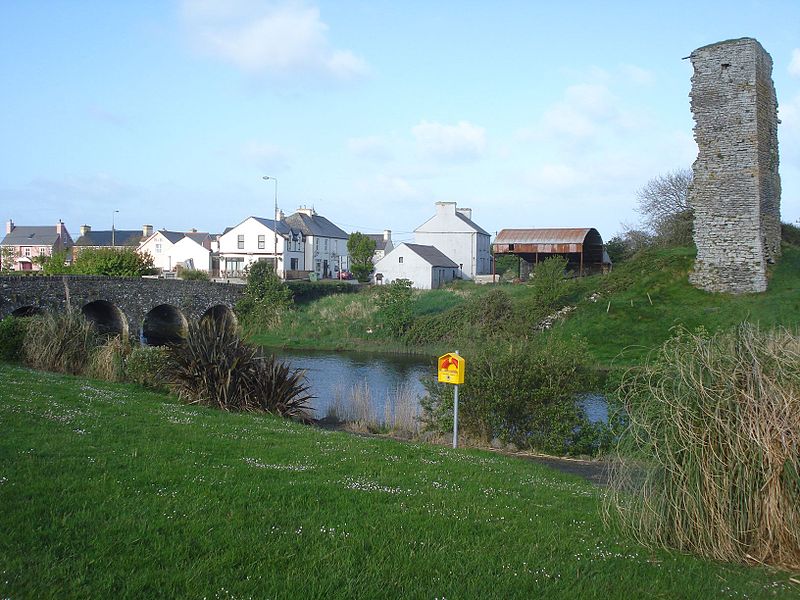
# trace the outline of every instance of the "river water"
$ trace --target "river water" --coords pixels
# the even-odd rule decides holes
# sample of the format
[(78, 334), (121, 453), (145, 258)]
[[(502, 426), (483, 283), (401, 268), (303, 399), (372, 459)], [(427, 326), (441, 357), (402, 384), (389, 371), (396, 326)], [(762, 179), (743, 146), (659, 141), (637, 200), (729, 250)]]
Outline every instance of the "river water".
[[(436, 356), (429, 357), (346, 352), (337, 353), (308, 351), (274, 350), (276, 356), (289, 363), (291, 367), (305, 370), (314, 397), (312, 404), (317, 418), (324, 418), (335, 401), (346, 403), (352, 399), (354, 388), (367, 386), (374, 413), (381, 416), (392, 410), (399, 393), (414, 396), (417, 408), (420, 398), (427, 393), (422, 381), (436, 379)], [(602, 396), (587, 394), (580, 399), (591, 422), (607, 421), (608, 417), (606, 401)]]

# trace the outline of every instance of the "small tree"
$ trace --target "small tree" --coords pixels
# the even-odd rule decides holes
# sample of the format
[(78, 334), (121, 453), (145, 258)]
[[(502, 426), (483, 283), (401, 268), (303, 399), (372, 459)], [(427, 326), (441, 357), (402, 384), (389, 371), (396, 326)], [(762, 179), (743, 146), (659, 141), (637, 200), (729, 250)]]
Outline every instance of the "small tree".
[(397, 337), (402, 336), (411, 325), (413, 320), (412, 308), (413, 304), (413, 296), (412, 281), (405, 279), (397, 279), (390, 284), (382, 287), (378, 302), (380, 315), (383, 319), (385, 328), (389, 334)]
[(642, 216), (644, 225), (654, 234), (658, 242), (667, 245), (684, 245), (692, 242), (693, 211), (689, 201), (689, 190), (693, 176), (692, 171), (688, 169), (679, 169), (653, 178), (637, 192), (638, 206), (637, 210)]
[(79, 252), (73, 263), (73, 272), (77, 274), (114, 276), (121, 277), (139, 277), (153, 270), (153, 257), (148, 253), (139, 253), (132, 248), (86, 248)]
[(58, 251), (49, 256), (44, 255), (38, 256), (34, 259), (36, 263), (40, 265), (44, 274), (49, 275), (58, 275), (68, 273), (71, 271), (71, 267), (67, 265), (68, 251), (63, 249), (62, 251)]
[(558, 301), (563, 297), (568, 287), (568, 283), (565, 279), (565, 270), (569, 261), (560, 256), (554, 256), (536, 264), (531, 282), (535, 303), (540, 307), (547, 310), (557, 308)]
[(293, 305), (292, 292), (278, 276), (272, 264), (265, 261), (259, 261), (246, 268), (247, 282), (244, 295), (236, 305), (236, 312), (246, 327), (255, 329), (268, 328), (279, 322), (282, 314)]
[(3, 246), (0, 250), (0, 271), (4, 274), (9, 274), (13, 272), (13, 270), (15, 255), (14, 249), (8, 246)]
[(356, 277), (361, 282), (368, 282), (370, 274), (373, 269), (373, 264), (372, 260), (376, 249), (376, 242), (366, 235), (359, 232), (354, 232), (349, 237), (347, 244), (348, 252), (350, 256), (351, 270)]

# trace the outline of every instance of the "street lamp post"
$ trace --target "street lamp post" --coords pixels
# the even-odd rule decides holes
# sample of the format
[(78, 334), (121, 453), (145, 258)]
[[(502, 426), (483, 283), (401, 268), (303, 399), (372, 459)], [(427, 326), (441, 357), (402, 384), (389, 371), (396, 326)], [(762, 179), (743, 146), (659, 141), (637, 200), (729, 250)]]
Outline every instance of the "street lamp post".
[(277, 191), (278, 182), (277, 178), (270, 176), (263, 176), (262, 179), (267, 180), (272, 180), (274, 183), (274, 205), (273, 222), (274, 240), (273, 249), (274, 265), (276, 276), (278, 271), (277, 242), (277, 218), (278, 214)]
[(112, 247), (116, 246), (115, 245), (115, 214), (120, 212), (118, 211), (120, 210), (114, 210), (112, 213), (112, 241)]

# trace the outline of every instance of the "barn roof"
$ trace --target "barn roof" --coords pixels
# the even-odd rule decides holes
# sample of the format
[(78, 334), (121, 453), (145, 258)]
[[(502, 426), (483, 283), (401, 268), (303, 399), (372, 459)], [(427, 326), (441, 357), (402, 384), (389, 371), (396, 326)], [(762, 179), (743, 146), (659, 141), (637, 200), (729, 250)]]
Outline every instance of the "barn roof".
[(594, 228), (536, 228), (532, 229), (504, 229), (499, 232), (494, 241), (494, 244), (584, 244), (587, 237), (593, 231), (599, 236)]

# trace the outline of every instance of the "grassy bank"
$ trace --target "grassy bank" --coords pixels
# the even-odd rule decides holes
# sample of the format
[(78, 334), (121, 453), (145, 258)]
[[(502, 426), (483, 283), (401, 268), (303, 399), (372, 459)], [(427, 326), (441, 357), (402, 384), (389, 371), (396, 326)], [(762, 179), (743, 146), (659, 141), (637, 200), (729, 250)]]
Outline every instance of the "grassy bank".
[(0, 365), (0, 556), (0, 596), (12, 598), (82, 597), (329, 598), (457, 598), (800, 597), (800, 592), (784, 573), (708, 562), (686, 556), (647, 551), (603, 529), (598, 516), (598, 488), (531, 463), (484, 453), (367, 439), (300, 426), (273, 417), (228, 413), (177, 404), (174, 399), (132, 386), (97, 382)]
[[(355, 294), (331, 296), (301, 305), (272, 330), (254, 335), (254, 341), (268, 346), (333, 350), (359, 350), (434, 354), (459, 348), (463, 350), (494, 332), (509, 339), (553, 335), (581, 336), (587, 340), (589, 353), (602, 366), (637, 363), (652, 348), (667, 339), (676, 325), (713, 331), (732, 327), (743, 321), (751, 321), (765, 327), (779, 325), (795, 327), (800, 321), (800, 247), (785, 244), (782, 258), (771, 270), (767, 293), (741, 295), (711, 294), (693, 288), (687, 281), (693, 265), (694, 251), (689, 248), (656, 249), (645, 252), (615, 268), (611, 273), (570, 281), (559, 304), (576, 307), (565, 319), (557, 321), (551, 331), (540, 335), (534, 327), (539, 320), (526, 312), (533, 298), (531, 285), (478, 286), (464, 281), (440, 290), (416, 292), (412, 308), (413, 320), (425, 323), (412, 342), (383, 335), (381, 316), (377, 308), (377, 289), (367, 289)], [(479, 311), (491, 292), (500, 289), (510, 300), (514, 312), (510, 323), (484, 323), (482, 332), (463, 316)], [(449, 340), (441, 340), (441, 331), (453, 330)]]

